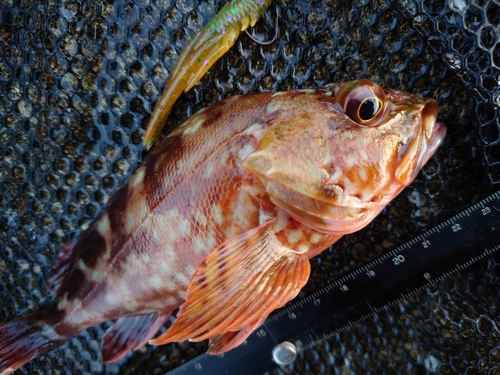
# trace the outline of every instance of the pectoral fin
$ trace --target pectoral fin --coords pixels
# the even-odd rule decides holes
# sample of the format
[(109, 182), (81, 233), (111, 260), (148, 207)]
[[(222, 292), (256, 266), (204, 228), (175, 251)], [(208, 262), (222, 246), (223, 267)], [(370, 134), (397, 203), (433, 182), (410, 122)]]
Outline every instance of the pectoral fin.
[(280, 243), (271, 229), (273, 221), (231, 238), (210, 253), (192, 277), (187, 293), (186, 300), (180, 308), (178, 315), (172, 326), (162, 335), (149, 342), (154, 345), (165, 344), (169, 342), (186, 340), (199, 341), (212, 337), (214, 352), (221, 353), (240, 343), (274, 310), (282, 306), (297, 295), (309, 277), (310, 266), (306, 255), (287, 248)]

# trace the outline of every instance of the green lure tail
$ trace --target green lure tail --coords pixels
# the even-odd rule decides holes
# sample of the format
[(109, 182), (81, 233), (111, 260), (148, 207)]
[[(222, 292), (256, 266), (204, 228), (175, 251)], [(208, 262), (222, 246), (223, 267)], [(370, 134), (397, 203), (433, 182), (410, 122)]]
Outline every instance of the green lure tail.
[(273, 0), (235, 0), (225, 6), (194, 36), (190, 40), (182, 52), (171, 73), (171, 78), (166, 87), (151, 116), (144, 138), (143, 143), (148, 150), (158, 137), (168, 118), (174, 104), (179, 96), (192, 88), (215, 62), (233, 46), (242, 31), (254, 26), (257, 21), (269, 7)]

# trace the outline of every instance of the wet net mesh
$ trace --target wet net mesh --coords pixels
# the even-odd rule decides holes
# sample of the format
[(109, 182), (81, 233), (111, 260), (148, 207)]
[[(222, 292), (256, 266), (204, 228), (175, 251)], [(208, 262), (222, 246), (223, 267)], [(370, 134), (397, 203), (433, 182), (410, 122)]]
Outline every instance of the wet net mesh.
[[(44, 280), (60, 249), (99, 216), (112, 194), (127, 180), (140, 163), (144, 152), (141, 141), (148, 118), (182, 46), (223, 5), (218, 1), (170, 0), (0, 0), (0, 322), (5, 322), (51, 301)], [(387, 87), (401, 88), (436, 98), (440, 105), (440, 119), (449, 127), (446, 142), (415, 181), (365, 230), (346, 237), (314, 260), (311, 279), (301, 294), (305, 295), (435, 225), (500, 187), (500, 3), (492, 0), (393, 0), (277, 0), (252, 32), (257, 39), (270, 40), (274, 34), (275, 7), (280, 10), (278, 39), (269, 45), (258, 45), (246, 35), (216, 64), (194, 89), (180, 98), (170, 118), (166, 132), (200, 108), (230, 95), (259, 91), (318, 87), (330, 82), (367, 77)], [(274, 370), (272, 374), (500, 374), (499, 277), (499, 258), (494, 256), (386, 309), (371, 320), (356, 325), (300, 355), (293, 366)], [(28, 363), (18, 374), (162, 374), (205, 350), (206, 344), (183, 343), (157, 347), (148, 346), (112, 365), (101, 365), (100, 340), (109, 323), (86, 330), (64, 345)]]

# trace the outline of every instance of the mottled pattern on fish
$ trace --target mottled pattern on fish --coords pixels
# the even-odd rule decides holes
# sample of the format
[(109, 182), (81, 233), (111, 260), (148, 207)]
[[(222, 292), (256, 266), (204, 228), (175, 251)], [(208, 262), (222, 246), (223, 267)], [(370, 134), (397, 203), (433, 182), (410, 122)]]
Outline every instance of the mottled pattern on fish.
[[(169, 313), (184, 300), (189, 281), (196, 268), (210, 252), (226, 239), (259, 225), (263, 215), (275, 215), (275, 209), (261, 185), (238, 165), (257, 147), (258, 141), (253, 134), (256, 130), (268, 128), (269, 122), (285, 117), (274, 109), (280, 107), (288, 118), (294, 113), (280, 104), (281, 96), (270, 93), (247, 96), (241, 101), (235, 96), (195, 115), (148, 155), (143, 164), (129, 181), (112, 199), (107, 210), (92, 227), (66, 246), (60, 257), (60, 264), (48, 280), (51, 287), (57, 290), (59, 308), (65, 310), (69, 324), (88, 322), (85, 326), (95, 324), (95, 319), (105, 320), (128, 314), (142, 314), (159, 311)], [(285, 246), (302, 249), (308, 245), (307, 229), (298, 224), (288, 229), (288, 215), (283, 215), (277, 224), (277, 233)], [(237, 126), (213, 130), (214, 123), (230, 121)], [(322, 242), (324, 236), (312, 231), (308, 234), (317, 242)], [(296, 104), (287, 97), (285, 101), (293, 108)]]
[[(210, 353), (222, 353), (241, 343), (271, 312), (296, 296), (309, 277), (309, 260), (343, 235), (362, 228), (405, 186), (409, 184), (443, 139), (445, 128), (435, 121), (437, 107), (434, 101), (393, 91), (386, 94), (370, 81), (363, 81), (332, 85), (322, 90), (281, 93), (263, 93), (231, 97), (195, 114), (152, 150), (130, 180), (112, 199), (107, 210), (91, 227), (65, 246), (48, 281), (50, 287), (57, 295), (54, 307), (19, 318), (0, 327), (0, 372), (10, 372), (35, 356), (60, 344), (89, 326), (111, 319), (118, 319), (103, 338), (103, 359), (108, 362), (120, 359), (131, 349), (138, 349), (149, 341), (167, 320), (173, 310), (181, 306), (173, 326), (150, 343), (159, 344), (187, 339), (198, 340), (210, 338)], [(359, 109), (367, 97), (370, 101), (368, 111)], [(373, 117), (365, 119), (372, 105)], [(23, 346), (23, 355), (16, 351), (17, 346)], [(379, 100), (383, 108), (377, 108), (375, 99)]]

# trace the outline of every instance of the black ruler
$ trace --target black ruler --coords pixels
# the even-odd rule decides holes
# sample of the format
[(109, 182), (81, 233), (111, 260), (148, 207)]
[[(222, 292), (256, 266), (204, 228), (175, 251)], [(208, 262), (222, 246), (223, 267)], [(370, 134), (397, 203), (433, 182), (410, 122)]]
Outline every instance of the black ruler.
[(193, 374), (239, 374), (256, 375), (273, 369), (276, 365), (272, 358), (282, 360), (298, 351), (310, 348), (319, 342), (336, 334), (351, 325), (370, 317), (390, 304), (396, 302), (404, 297), (471, 265), (495, 252), (500, 250), (500, 190), (492, 195), (400, 246), (342, 277), (307, 297), (291, 304), (272, 314), (258, 330), (252, 334), (244, 344), (220, 356), (201, 355), (166, 374), (170, 375)]

